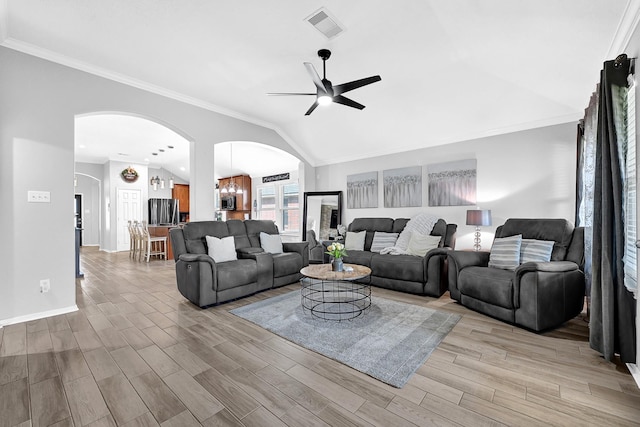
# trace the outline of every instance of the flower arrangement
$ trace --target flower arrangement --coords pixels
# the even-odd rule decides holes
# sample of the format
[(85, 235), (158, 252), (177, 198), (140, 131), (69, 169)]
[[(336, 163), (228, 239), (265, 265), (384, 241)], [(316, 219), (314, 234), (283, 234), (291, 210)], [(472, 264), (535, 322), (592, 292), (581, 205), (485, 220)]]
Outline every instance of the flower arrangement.
[(327, 247), (327, 251), (326, 253), (330, 255), (334, 258), (336, 259), (340, 259), (349, 254), (347, 254), (347, 253), (344, 245), (338, 242), (332, 244)]

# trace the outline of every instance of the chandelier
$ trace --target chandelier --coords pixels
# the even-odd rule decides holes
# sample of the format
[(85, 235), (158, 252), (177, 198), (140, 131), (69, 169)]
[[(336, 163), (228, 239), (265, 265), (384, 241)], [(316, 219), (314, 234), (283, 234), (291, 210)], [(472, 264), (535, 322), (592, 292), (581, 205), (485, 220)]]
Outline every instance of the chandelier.
[[(221, 187), (220, 192), (223, 194), (242, 194), (243, 192), (242, 188), (236, 183), (233, 176), (231, 176), (229, 182)], [(233, 143), (231, 143), (230, 148), (230, 164), (231, 174), (233, 174)]]

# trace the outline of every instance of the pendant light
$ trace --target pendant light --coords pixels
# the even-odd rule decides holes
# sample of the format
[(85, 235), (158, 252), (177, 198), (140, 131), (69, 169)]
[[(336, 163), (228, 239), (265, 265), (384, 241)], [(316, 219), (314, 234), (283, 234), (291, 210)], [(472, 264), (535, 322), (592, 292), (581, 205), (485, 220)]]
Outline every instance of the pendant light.
[(220, 191), (223, 194), (242, 194), (243, 192), (242, 188), (238, 186), (235, 182), (233, 175), (233, 143), (231, 143), (230, 148), (230, 162), (231, 176), (228, 184), (222, 187)]

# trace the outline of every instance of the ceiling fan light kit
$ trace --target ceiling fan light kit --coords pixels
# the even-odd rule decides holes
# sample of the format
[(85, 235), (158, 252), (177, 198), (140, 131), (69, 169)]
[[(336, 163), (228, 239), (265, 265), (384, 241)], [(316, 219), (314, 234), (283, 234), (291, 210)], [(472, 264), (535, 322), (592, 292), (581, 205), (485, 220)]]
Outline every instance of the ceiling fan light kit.
[(312, 63), (306, 62), (304, 64), (316, 88), (316, 93), (269, 93), (268, 95), (316, 96), (316, 100), (304, 115), (309, 115), (316, 109), (318, 105), (328, 105), (332, 103), (336, 103), (362, 110), (365, 106), (350, 99), (341, 94), (376, 82), (381, 81), (381, 76), (377, 75), (349, 82), (334, 86), (326, 77), (326, 61), (331, 57), (331, 51), (327, 49), (322, 49), (318, 51), (318, 56), (323, 60), (323, 77), (321, 80)]

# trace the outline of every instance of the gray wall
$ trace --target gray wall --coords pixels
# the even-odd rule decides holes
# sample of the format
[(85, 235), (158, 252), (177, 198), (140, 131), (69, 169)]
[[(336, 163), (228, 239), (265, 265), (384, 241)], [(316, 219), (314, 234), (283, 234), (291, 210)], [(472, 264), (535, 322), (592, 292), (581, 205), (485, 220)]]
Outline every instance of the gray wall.
[[(316, 168), (317, 179), (316, 191), (343, 191), (343, 224), (348, 224), (356, 217), (410, 217), (419, 212), (430, 212), (458, 225), (457, 249), (472, 248), (474, 227), (465, 225), (467, 208), (473, 210), (476, 206), (428, 207), (426, 165), (465, 159), (477, 159), (477, 204), (480, 208), (492, 210), (493, 226), (482, 228), (482, 248), (490, 248), (495, 228), (511, 217), (565, 218), (574, 222), (576, 150), (576, 123), (570, 123), (445, 145)], [(383, 191), (383, 170), (401, 168), (411, 166), (423, 166), (423, 182), (422, 207), (398, 208), (384, 208)], [(358, 209), (347, 209), (346, 180), (347, 175), (378, 171), (378, 208)]]
[[(79, 115), (101, 112), (119, 112), (135, 114), (167, 125), (190, 141), (191, 163), (190, 206), (193, 220), (213, 219), (214, 203), (210, 186), (216, 181), (213, 169), (214, 144), (234, 140), (254, 141), (274, 146), (302, 158), (276, 131), (151, 93), (5, 48), (0, 48), (0, 153), (0, 220), (6, 227), (0, 251), (0, 269), (3, 273), (0, 286), (0, 324), (69, 311), (75, 308), (74, 239), (73, 203), (74, 189), (74, 118)], [(52, 203), (27, 203), (27, 190), (50, 191)], [(50, 278), (51, 292), (43, 294), (39, 293), (39, 280)], [(116, 189), (103, 182), (103, 192), (110, 199), (105, 201), (107, 210)], [(104, 233), (112, 226), (113, 218), (103, 218)], [(114, 244), (105, 242), (105, 248)]]

